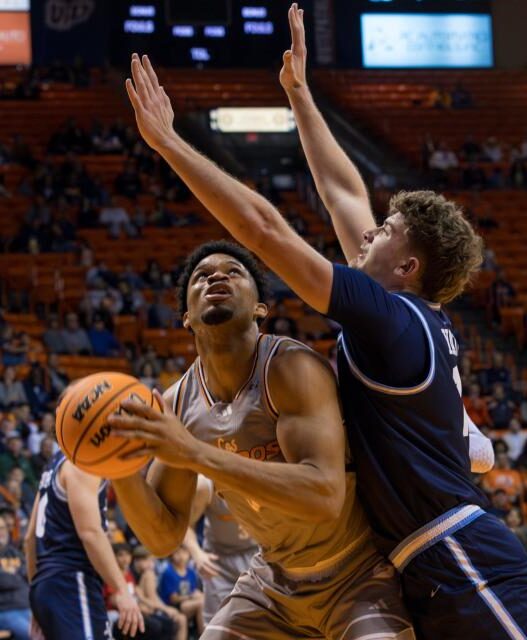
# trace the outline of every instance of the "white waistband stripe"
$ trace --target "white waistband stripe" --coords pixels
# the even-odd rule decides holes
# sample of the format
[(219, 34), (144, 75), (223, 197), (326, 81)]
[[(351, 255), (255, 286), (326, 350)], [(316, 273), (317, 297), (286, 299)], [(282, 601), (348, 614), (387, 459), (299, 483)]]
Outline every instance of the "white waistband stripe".
[(485, 513), (478, 505), (467, 505), (462, 507), (458, 507), (447, 512), (413, 533), (400, 543), (392, 552), (389, 557), (394, 566), (401, 572), (412, 559), (423, 551), (451, 534), (467, 525), (474, 520)]

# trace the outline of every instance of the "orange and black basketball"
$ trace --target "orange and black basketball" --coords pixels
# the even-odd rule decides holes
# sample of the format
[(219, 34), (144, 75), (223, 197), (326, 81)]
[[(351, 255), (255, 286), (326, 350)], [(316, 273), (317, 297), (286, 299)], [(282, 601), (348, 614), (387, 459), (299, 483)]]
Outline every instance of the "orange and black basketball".
[(66, 456), (78, 467), (92, 474), (109, 479), (123, 478), (134, 473), (143, 467), (149, 460), (148, 456), (123, 460), (122, 456), (142, 447), (143, 441), (125, 439), (112, 435), (111, 428), (107, 423), (108, 416), (119, 410), (122, 401), (132, 399), (159, 408), (158, 402), (150, 389), (133, 377), (125, 374), (114, 372), (101, 372), (86, 377), (70, 385), (62, 397), (56, 409), (56, 431), (58, 443)]

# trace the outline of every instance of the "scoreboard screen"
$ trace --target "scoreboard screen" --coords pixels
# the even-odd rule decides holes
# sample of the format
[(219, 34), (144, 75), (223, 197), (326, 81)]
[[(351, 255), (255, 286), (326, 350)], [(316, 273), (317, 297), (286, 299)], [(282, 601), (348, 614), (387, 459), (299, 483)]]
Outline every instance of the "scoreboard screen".
[(0, 65), (30, 65), (32, 61), (31, 32), (30, 11), (30, 0), (0, 0)]

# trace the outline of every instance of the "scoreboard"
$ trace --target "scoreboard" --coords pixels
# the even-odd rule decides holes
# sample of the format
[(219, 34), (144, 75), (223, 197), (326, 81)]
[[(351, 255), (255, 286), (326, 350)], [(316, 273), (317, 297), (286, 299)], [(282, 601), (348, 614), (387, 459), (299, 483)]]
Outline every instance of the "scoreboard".
[(0, 65), (30, 65), (32, 58), (30, 12), (30, 0), (0, 0)]

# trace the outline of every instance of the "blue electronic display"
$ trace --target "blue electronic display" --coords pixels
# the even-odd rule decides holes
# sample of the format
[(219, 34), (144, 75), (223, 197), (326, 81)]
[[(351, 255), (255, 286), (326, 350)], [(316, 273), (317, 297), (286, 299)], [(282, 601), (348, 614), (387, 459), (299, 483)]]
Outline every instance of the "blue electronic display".
[(363, 64), (364, 68), (488, 68), (493, 66), (493, 47), (492, 20), (490, 14), (477, 14), (455, 13), (448, 14), (430, 13), (366, 13), (361, 15), (362, 50)]

